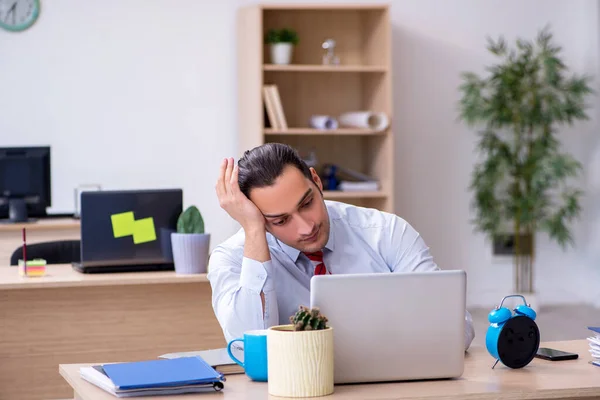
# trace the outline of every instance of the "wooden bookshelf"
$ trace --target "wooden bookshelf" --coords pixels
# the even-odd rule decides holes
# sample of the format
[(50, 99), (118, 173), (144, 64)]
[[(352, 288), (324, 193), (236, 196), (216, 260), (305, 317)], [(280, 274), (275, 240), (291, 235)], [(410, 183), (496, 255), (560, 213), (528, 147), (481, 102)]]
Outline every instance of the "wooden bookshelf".
[[(238, 77), (239, 153), (267, 142), (286, 143), (295, 147), (304, 158), (314, 151), (318, 161), (317, 169), (320, 174), (324, 164), (335, 164), (372, 176), (380, 182), (380, 190), (376, 192), (355, 192), (325, 191), (326, 198), (393, 212), (394, 174), (394, 152), (391, 57), (391, 26), (388, 5), (352, 4), (322, 4), (259, 4), (241, 8), (238, 17)], [(382, 131), (345, 127), (329, 130), (312, 129), (309, 125), (311, 115), (329, 115), (336, 118), (343, 113), (364, 110), (386, 113), (391, 125)], [(276, 65), (271, 63), (268, 46), (263, 44), (264, 35), (271, 28), (291, 28), (297, 31), (299, 39), (290, 65)], [(277, 85), (288, 129), (276, 129), (266, 124), (262, 88), (268, 84)], [(322, 65), (323, 50), (321, 44), (327, 37), (336, 40), (336, 53), (340, 59), (340, 65)]]

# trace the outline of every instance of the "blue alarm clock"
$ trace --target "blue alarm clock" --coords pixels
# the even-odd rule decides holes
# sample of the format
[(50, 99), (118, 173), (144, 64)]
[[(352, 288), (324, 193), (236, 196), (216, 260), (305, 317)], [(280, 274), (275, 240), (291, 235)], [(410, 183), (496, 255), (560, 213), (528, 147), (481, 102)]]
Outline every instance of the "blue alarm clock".
[[(497, 361), (492, 368), (500, 361), (506, 366), (510, 368), (521, 368), (529, 364), (535, 356), (540, 344), (540, 333), (537, 324), (535, 323), (536, 313), (526, 302), (524, 296), (518, 295), (510, 295), (504, 297), (499, 306), (489, 313), (488, 318), (490, 325), (488, 328), (486, 336), (486, 347), (488, 351)], [(524, 304), (520, 304), (512, 311), (503, 306), (504, 300), (512, 297), (518, 297), (522, 298)]]

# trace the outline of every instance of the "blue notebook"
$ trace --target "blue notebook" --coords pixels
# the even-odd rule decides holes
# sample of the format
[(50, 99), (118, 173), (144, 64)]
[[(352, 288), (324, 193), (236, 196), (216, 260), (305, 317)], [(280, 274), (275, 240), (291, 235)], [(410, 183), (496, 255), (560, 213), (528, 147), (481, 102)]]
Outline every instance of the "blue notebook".
[(199, 384), (207, 384), (224, 381), (222, 374), (218, 372), (200, 357), (184, 357), (174, 359), (162, 360), (155, 360), (136, 362), (109, 364), (103, 365), (104, 371), (118, 389), (123, 390), (146, 388), (158, 388)]

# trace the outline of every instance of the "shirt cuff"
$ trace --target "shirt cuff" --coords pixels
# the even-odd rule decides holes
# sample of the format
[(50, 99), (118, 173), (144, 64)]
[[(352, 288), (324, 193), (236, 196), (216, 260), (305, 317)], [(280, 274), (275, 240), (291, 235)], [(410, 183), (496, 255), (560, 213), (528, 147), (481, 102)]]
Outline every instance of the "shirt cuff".
[(270, 278), (269, 280), (267, 271), (271, 269), (271, 259), (263, 263), (257, 261), (243, 256), (240, 278), (240, 286), (260, 294), (261, 291), (269, 291)]

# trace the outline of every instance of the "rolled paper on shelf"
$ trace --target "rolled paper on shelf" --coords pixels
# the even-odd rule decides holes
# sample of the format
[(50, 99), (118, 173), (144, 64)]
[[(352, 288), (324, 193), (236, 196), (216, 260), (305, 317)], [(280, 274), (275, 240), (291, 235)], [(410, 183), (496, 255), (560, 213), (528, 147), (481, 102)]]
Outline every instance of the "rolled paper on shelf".
[(331, 116), (323, 115), (314, 115), (310, 117), (309, 124), (311, 128), (318, 129), (337, 129), (339, 124), (337, 120)]
[(339, 116), (339, 122), (342, 126), (347, 127), (371, 129), (379, 131), (386, 129), (389, 125), (389, 118), (385, 113), (368, 111), (356, 111), (354, 112), (347, 112)]

